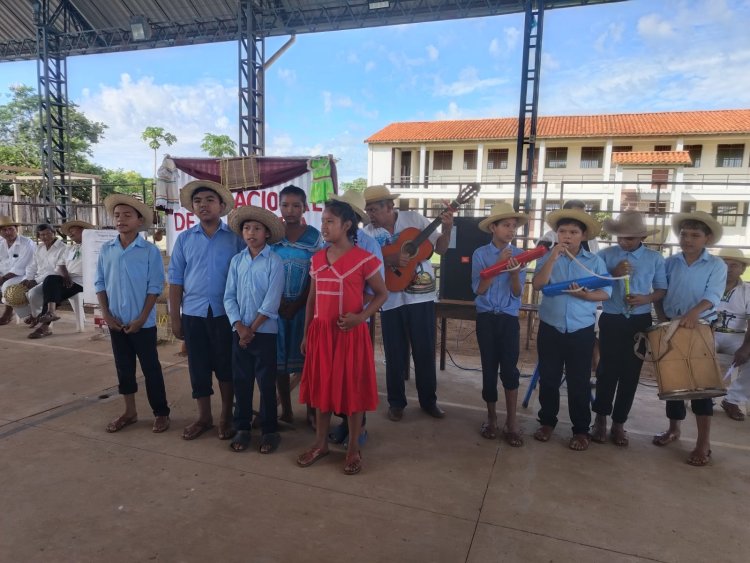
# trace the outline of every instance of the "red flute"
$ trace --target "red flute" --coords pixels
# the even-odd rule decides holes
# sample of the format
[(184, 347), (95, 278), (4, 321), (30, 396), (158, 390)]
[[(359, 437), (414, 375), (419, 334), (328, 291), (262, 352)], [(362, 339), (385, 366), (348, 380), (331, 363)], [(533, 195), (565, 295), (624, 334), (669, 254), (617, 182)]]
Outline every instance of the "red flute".
[[(537, 259), (545, 255), (549, 249), (546, 243), (542, 243), (533, 249), (525, 251), (513, 257), (520, 264), (524, 264)], [(488, 279), (507, 271), (509, 260), (505, 260), (487, 268), (486, 268), (480, 272), (480, 277), (483, 279)]]

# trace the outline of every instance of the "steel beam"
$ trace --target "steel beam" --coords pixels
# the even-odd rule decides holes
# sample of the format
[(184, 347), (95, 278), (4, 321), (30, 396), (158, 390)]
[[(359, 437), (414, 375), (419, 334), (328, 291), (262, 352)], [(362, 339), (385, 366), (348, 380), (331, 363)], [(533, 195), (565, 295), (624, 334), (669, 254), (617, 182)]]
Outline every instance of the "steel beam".
[(264, 75), (265, 53), (265, 39), (257, 33), (259, 23), (254, 0), (240, 0), (239, 13), (237, 26), (240, 31), (238, 35), (239, 59), (239, 147), (241, 156), (255, 155), (263, 156), (265, 148), (265, 137), (264, 100), (265, 88)]

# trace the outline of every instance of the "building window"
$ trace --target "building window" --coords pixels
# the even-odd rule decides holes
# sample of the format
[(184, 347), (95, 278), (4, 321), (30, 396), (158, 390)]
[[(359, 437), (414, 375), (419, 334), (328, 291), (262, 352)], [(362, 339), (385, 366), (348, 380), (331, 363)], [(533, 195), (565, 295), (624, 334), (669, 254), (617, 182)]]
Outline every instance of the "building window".
[(614, 146), (613, 145), (612, 150), (613, 153), (632, 152), (633, 148), (632, 146)]
[(509, 149), (488, 149), (487, 158), (487, 170), (506, 169), (508, 168), (508, 163)]
[(697, 206), (696, 202), (682, 202), (681, 207), (681, 213), (692, 213), (696, 211)]
[(546, 149), (546, 168), (566, 168), (567, 160), (567, 147), (551, 147)]
[(582, 147), (581, 152), (581, 168), (603, 168), (604, 152), (604, 147)]
[(665, 215), (667, 208), (667, 201), (648, 201), (648, 215)]
[(657, 152), (668, 152), (672, 150), (672, 149), (671, 145), (655, 145), (654, 147), (654, 151)]
[(477, 149), (468, 149), (463, 151), (463, 170), (476, 170), (477, 166)]
[(721, 225), (733, 227), (737, 225), (737, 221), (739, 213), (739, 204), (736, 202), (725, 202), (723, 203), (714, 203), (712, 206), (712, 214)]
[(741, 167), (744, 156), (744, 144), (719, 144), (717, 150), (716, 167)]
[(693, 163), (687, 167), (692, 167), (696, 168), (700, 167), (702, 152), (702, 145), (684, 145), (683, 150), (688, 151), (690, 155), (692, 162)]
[(453, 150), (434, 150), (433, 153), (433, 170), (452, 170), (452, 164)]

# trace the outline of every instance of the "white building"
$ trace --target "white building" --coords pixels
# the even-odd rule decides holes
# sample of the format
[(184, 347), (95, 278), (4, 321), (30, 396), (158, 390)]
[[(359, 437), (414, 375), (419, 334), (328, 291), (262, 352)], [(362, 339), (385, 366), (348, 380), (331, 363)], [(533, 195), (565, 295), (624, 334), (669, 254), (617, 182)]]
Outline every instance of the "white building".
[[(724, 245), (750, 246), (750, 227), (747, 220), (750, 197), (750, 109), (732, 110), (579, 116), (539, 117), (536, 162), (531, 206), (536, 215), (534, 234), (542, 230), (541, 217), (544, 212), (559, 207), (561, 201), (573, 198), (585, 200), (590, 211), (614, 211), (635, 207), (647, 213), (652, 224), (664, 225), (670, 213), (698, 209), (713, 213), (725, 226)], [(385, 184), (402, 194), (401, 207), (428, 210), (456, 193), (459, 186), (471, 182), (481, 182), (482, 190), (476, 208), (487, 209), (495, 200), (513, 200), (517, 118), (392, 123), (368, 138), (368, 184)]]

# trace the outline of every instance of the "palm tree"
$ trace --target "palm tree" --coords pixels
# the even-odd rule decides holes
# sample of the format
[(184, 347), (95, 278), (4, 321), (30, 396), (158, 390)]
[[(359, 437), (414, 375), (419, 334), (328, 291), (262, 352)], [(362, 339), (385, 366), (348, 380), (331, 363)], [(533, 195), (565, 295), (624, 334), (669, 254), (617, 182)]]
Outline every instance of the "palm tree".
[(168, 146), (170, 146), (177, 142), (177, 137), (166, 131), (161, 127), (155, 127), (149, 126), (142, 132), (141, 136), (142, 140), (147, 141), (149, 148), (154, 149), (154, 180), (156, 180), (157, 168), (157, 152), (163, 142)]

